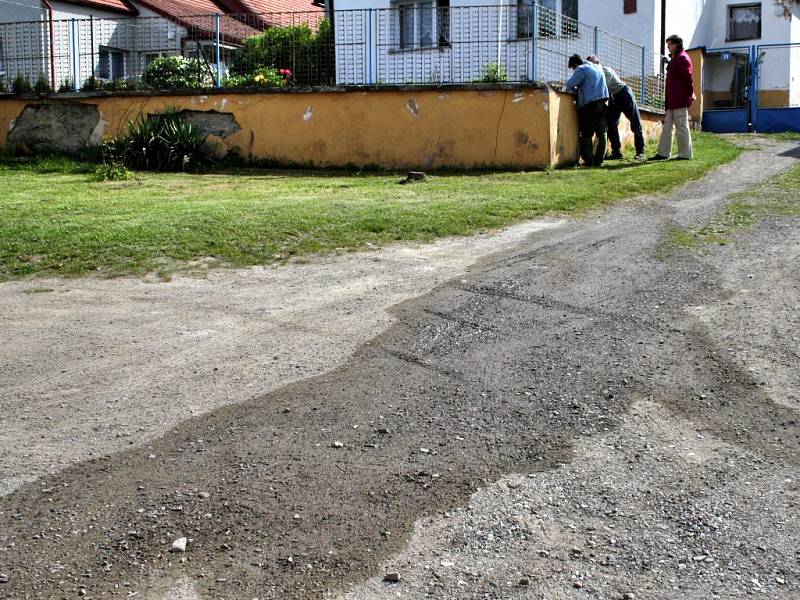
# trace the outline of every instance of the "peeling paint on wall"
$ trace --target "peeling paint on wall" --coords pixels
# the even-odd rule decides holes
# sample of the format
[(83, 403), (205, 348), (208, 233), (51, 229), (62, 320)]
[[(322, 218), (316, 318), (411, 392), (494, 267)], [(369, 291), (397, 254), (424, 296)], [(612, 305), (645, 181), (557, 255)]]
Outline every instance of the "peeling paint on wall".
[(37, 152), (57, 151), (70, 153), (101, 144), (104, 136), (106, 123), (101, 117), (98, 107), (94, 104), (58, 103), (29, 104), (25, 107), (19, 117), (11, 120), (7, 141), (12, 146), (24, 151)]
[(526, 97), (524, 93), (518, 92), (514, 94), (512, 102), (517, 103), (523, 101)]
[(312, 118), (314, 110), (313, 106), (309, 105), (306, 109), (304, 115), (303, 114), (303, 119), (305, 122), (309, 122)]
[(178, 112), (181, 118), (195, 127), (204, 135), (215, 136), (221, 138), (226, 138), (240, 131), (241, 127), (233, 113), (229, 112), (222, 113), (215, 110), (208, 110), (206, 111), (185, 109)]
[(406, 103), (406, 107), (410, 114), (415, 117), (418, 117), (420, 110), (418, 104), (414, 98), (410, 98)]

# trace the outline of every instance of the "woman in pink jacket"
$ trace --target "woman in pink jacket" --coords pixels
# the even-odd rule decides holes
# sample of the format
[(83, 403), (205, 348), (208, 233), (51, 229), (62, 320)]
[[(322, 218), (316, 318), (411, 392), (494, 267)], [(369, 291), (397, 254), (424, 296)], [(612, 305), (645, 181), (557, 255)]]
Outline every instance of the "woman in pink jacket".
[(667, 70), (665, 89), (666, 101), (666, 111), (658, 151), (650, 160), (665, 160), (671, 157), (672, 152), (673, 126), (677, 137), (679, 160), (690, 160), (693, 156), (692, 144), (689, 126), (688, 109), (695, 99), (693, 87), (693, 67), (690, 57), (684, 49), (682, 39), (675, 34), (666, 39), (671, 57)]

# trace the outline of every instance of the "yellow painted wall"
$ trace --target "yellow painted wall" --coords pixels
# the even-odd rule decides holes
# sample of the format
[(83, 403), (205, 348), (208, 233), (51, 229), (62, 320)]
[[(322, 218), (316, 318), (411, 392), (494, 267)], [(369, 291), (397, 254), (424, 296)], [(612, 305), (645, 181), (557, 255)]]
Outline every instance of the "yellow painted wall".
[[(106, 138), (124, 132), (127, 122), (143, 114), (162, 112), (168, 107), (233, 113), (242, 129), (218, 142), (230, 148), (237, 147), (245, 157), (291, 164), (311, 164), (322, 167), (352, 164), (360, 166), (375, 165), (390, 169), (460, 167), (506, 167), (526, 169), (574, 164), (577, 158), (577, 118), (572, 96), (544, 88), (521, 88), (502, 90), (389, 90), (277, 93), (249, 93), (171, 96), (120, 96), (52, 99), (48, 102), (78, 102), (97, 105), (106, 126)], [(0, 99), (0, 146), (5, 145), (10, 124), (32, 100)]]
[(693, 64), (693, 86), (695, 94), (697, 98), (689, 109), (689, 115), (692, 120), (699, 124), (702, 120), (702, 114), (704, 102), (703, 85), (704, 51), (702, 48), (695, 48), (687, 51)]
[[(234, 113), (242, 130), (224, 139), (227, 146), (238, 146), (245, 156), (291, 163), (312, 163), (317, 166), (354, 165), (379, 165), (387, 168), (504, 166), (522, 168), (545, 167), (549, 158), (549, 133), (546, 102), (549, 96), (548, 89), (521, 89), (517, 90), (381, 91), (191, 95), (185, 96), (119, 96), (64, 100), (96, 104), (106, 124), (106, 137), (124, 131), (125, 123), (141, 114), (161, 112), (169, 106), (199, 110), (212, 110)], [(4, 144), (10, 120), (17, 117), (28, 102), (15, 100), (0, 101), (0, 138)]]
[[(551, 101), (551, 129), (554, 133), (553, 148), (551, 152), (551, 165), (556, 166), (564, 166), (577, 163), (579, 157), (577, 112), (574, 101), (574, 96), (564, 93), (550, 92), (556, 98)], [(660, 135), (664, 115), (640, 110), (644, 138), (646, 142), (651, 139), (657, 139)], [(618, 129), (623, 147), (633, 146), (633, 137), (629, 122), (624, 115), (620, 119)]]
[(551, 92), (550, 97), (550, 125), (552, 133), (551, 160), (550, 165), (557, 167), (565, 166), (577, 163), (579, 157), (578, 136), (578, 125), (577, 112), (573, 95), (563, 93)]

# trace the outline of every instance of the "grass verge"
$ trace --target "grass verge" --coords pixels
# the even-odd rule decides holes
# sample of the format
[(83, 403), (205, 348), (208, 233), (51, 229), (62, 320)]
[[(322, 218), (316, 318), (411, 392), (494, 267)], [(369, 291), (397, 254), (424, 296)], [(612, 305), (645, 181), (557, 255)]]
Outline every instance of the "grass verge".
[(696, 249), (708, 244), (723, 245), (729, 243), (731, 234), (754, 224), (761, 218), (769, 216), (800, 216), (800, 164), (786, 173), (772, 179), (766, 183), (747, 191), (730, 195), (731, 201), (717, 217), (710, 223), (701, 227), (693, 227), (684, 229), (678, 228), (668, 231), (666, 242), (668, 247), (677, 248)]
[(39, 274), (77, 275), (94, 272), (111, 275), (143, 273), (209, 257), (223, 264), (241, 266), (268, 263), (303, 254), (356, 249), (367, 244), (382, 244), (398, 240), (428, 240), (436, 237), (468, 234), (551, 213), (576, 213), (634, 195), (664, 192), (738, 156), (742, 150), (719, 136), (699, 134), (695, 137), (696, 160), (654, 163), (612, 162), (600, 169), (574, 169), (523, 173), (439, 174), (422, 183), (397, 186), (397, 175), (294, 171), (234, 170), (208, 174), (139, 173), (133, 181), (91, 182), (87, 176), (95, 168), (85, 163), (53, 160), (30, 163), (8, 160), (0, 164), (0, 280)]

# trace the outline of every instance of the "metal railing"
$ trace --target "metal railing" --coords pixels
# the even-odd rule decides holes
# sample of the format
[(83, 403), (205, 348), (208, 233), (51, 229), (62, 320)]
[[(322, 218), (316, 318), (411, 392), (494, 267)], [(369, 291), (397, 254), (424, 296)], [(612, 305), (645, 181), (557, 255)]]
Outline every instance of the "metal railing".
[(165, 79), (154, 78), (151, 64), (166, 56), (184, 56), (191, 60), (181, 63), (187, 87), (254, 87), (274, 85), (343, 86), (493, 84), (534, 82), (561, 84), (568, 78), (567, 58), (573, 54), (596, 54), (605, 65), (615, 69), (645, 107), (663, 108), (663, 63), (659, 55), (622, 38), (537, 5), (522, 1), (513, 5), (441, 7), (420, 3), (391, 8), (337, 11), (327, 20), (323, 12), (206, 15), (50, 20), (46, 14), (39, 20), (0, 24), (0, 84), (7, 89), (29, 86), (65, 91), (102, 88), (117, 89), (162, 86)]

